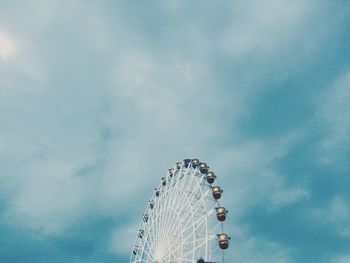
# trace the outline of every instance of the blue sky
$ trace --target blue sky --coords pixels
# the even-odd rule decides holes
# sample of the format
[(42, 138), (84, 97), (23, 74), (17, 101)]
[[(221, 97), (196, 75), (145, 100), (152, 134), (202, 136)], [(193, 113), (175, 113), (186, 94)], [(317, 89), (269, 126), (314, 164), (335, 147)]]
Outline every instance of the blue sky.
[(207, 162), (215, 170), (224, 189), (223, 201), (230, 212), (226, 227), (232, 238), (228, 259), (231, 263), (295, 263), (350, 263), (350, 48), (350, 3), (346, 1), (190, 1), (42, 1), (0, 1), (0, 262), (102, 262), (127, 262), (138, 223), (152, 191), (169, 167), (185, 157), (197, 157)]

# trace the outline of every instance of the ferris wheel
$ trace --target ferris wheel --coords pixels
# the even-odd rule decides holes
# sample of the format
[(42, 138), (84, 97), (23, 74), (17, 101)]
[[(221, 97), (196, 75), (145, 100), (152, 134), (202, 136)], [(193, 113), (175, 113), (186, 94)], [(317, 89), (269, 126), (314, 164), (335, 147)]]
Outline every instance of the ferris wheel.
[(230, 238), (224, 231), (224, 222), (226, 218), (227, 211), (219, 202), (222, 196), (223, 191), (216, 183), (216, 175), (210, 170), (207, 164), (196, 159), (186, 159), (182, 162), (179, 162), (167, 172), (166, 176), (162, 178), (160, 184), (156, 187), (144, 213), (139, 227), (134, 245), (131, 254), (130, 263), (181, 263), (188, 262), (195, 263), (224, 262), (224, 252), (228, 248)]

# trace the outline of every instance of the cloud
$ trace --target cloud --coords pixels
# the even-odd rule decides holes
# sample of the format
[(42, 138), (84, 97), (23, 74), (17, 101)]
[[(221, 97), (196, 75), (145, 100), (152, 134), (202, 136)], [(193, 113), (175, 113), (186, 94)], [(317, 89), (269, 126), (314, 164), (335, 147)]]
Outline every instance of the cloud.
[(350, 223), (350, 207), (347, 200), (346, 196), (344, 196), (338, 194), (338, 195), (334, 196), (330, 202), (324, 207), (316, 209), (311, 209), (310, 215), (318, 224), (322, 225), (331, 226), (334, 232), (340, 237), (348, 238), (350, 237), (349, 232), (350, 226), (349, 221)]
[(10, 208), (5, 215), (11, 224), (23, 225), (40, 231), (45, 234), (52, 234), (56, 235), (61, 233), (70, 225), (76, 222), (86, 211), (85, 203), (88, 198), (88, 192), (87, 182), (78, 177), (73, 177), (70, 171), (73, 166), (67, 162), (61, 162), (56, 159), (52, 160), (46, 160), (38, 162), (36, 168), (26, 166), (32, 170), (24, 174), (18, 179), (16, 188), (12, 187), (14, 191), (12, 199), (8, 204)]
[[(326, 4), (272, 1), (248, 3), (241, 1), (225, 6), (190, 7), (180, 2), (155, 4), (138, 7), (133, 4), (89, 5), (78, 1), (62, 6), (59, 1), (33, 1), (28, 7), (6, 5), (1, 16), (12, 24), (15, 49), (9, 58), (17, 60), (1, 72), (0, 197), (5, 202), (3, 223), (12, 228), (29, 229), (49, 239), (63, 238), (62, 250), (69, 250), (68, 241), (80, 236), (95, 236), (105, 224), (100, 239), (89, 241), (88, 247), (102, 243), (90, 259), (102, 254), (114, 253), (113, 257), (128, 257), (138, 222), (155, 185), (170, 167), (184, 157), (197, 157), (208, 162), (218, 176), (218, 181), (224, 188), (223, 203), (230, 211), (227, 230), (232, 236), (232, 262), (296, 262), (293, 257), (299, 244), (285, 242), (266, 233), (257, 231), (243, 220), (257, 207), (264, 207), (260, 213), (270, 218), (279, 213), (295, 220), (289, 209), (299, 207), (300, 217), (304, 216), (307, 205), (314, 206), (309, 177), (302, 178), (307, 170), (300, 155), (290, 164), (281, 164), (281, 160), (288, 157), (296, 145), (309, 146), (304, 123), (289, 126), (277, 135), (273, 133), (265, 118), (268, 114), (259, 115), (260, 122), (248, 132), (242, 128), (242, 119), (251, 119), (255, 111), (264, 111), (265, 107), (257, 108), (258, 101), (270, 96), (269, 104), (280, 97), (272, 97), (266, 90), (278, 89), (288, 98), (290, 93), (285, 91), (294, 80), (299, 87), (311, 81), (308, 74), (305, 82), (299, 75), (309, 71), (308, 65), (317, 66), (320, 50), (328, 50), (329, 42), (338, 43), (329, 37), (338, 22), (327, 26), (326, 20), (333, 15), (332, 8), (328, 13)], [(338, 148), (346, 152), (345, 144), (348, 131), (346, 119), (348, 107), (348, 73), (320, 97), (319, 120), (326, 132), (320, 147), (320, 155), (326, 160), (336, 160)], [(347, 217), (346, 196), (338, 195), (322, 210), (313, 210), (324, 216), (330, 211), (334, 218), (328, 218), (327, 223), (343, 225)], [(102, 219), (91, 231), (78, 228), (82, 223), (97, 218)], [(306, 216), (297, 227), (314, 222), (319, 219)], [(17, 23), (17, 16), (28, 22), (25, 28)], [(257, 136), (258, 128), (267, 130), (268, 136)], [(304, 91), (301, 87), (294, 99), (304, 97)], [(294, 113), (288, 106), (281, 116)], [(108, 224), (104, 223), (103, 218), (111, 219)], [(88, 262), (84, 258), (75, 262)], [(276, 117), (275, 124), (281, 125)], [(330, 237), (320, 235), (324, 240)]]
[(277, 243), (272, 242), (267, 240), (262, 240), (258, 237), (252, 236), (249, 233), (249, 229), (244, 228), (233, 227), (233, 233), (231, 243), (232, 248), (232, 253), (228, 254), (224, 259), (230, 262), (246, 262), (250, 263), (257, 262), (262, 263), (273, 262), (284, 263), (293, 262), (293, 260), (289, 250), (282, 247)]
[(111, 252), (117, 255), (123, 254), (126, 255), (130, 255), (131, 253), (131, 248), (132, 248), (134, 244), (133, 243), (134, 240), (130, 239), (126, 239), (125, 242), (121, 242), (121, 237), (125, 237), (132, 236), (132, 238), (135, 234), (135, 229), (138, 229), (138, 225), (134, 224), (132, 225), (125, 226), (120, 226), (111, 232), (111, 238), (109, 241), (110, 248)]
[[(304, 25), (305, 21), (308, 17), (312, 4), (303, 2), (295, 2), (268, 0), (270, 1), (262, 1), (244, 2), (240, 1), (230, 6), (232, 13), (230, 26), (220, 40), (222, 47), (231, 51), (236, 56), (246, 56), (252, 53), (256, 55), (280, 55), (290, 48), (294, 43), (299, 41), (298, 37), (302, 32), (299, 31)], [(279, 48), (278, 52), (275, 48)]]
[(350, 261), (350, 255), (343, 255), (336, 258), (337, 259), (332, 260), (332, 263), (346, 263)]
[[(347, 152), (350, 142), (348, 134), (350, 133), (350, 125), (348, 120), (350, 117), (350, 107), (348, 106), (350, 103), (350, 72), (348, 71), (340, 76), (330, 88), (320, 95), (317, 101), (320, 105), (319, 118), (324, 124), (326, 135), (323, 139), (320, 146), (320, 153), (322, 162), (328, 163), (331, 162), (337, 162), (346, 159), (344, 155)], [(343, 155), (340, 159), (336, 160), (339, 156)]]

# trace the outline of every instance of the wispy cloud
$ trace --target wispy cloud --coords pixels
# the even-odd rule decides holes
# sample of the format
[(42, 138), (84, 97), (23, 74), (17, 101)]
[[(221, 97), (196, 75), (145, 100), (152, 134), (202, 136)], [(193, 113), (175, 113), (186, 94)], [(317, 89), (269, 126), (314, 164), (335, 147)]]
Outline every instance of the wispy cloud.
[(326, 136), (324, 138), (320, 146), (320, 154), (323, 162), (327, 163), (332, 162), (337, 162), (338, 157), (342, 160), (346, 159), (346, 156), (342, 156), (347, 150), (350, 143), (348, 134), (350, 133), (350, 122), (348, 121), (350, 118), (350, 96), (350, 73), (347, 71), (337, 78), (334, 84), (318, 97), (318, 101), (321, 105), (319, 113), (319, 117), (325, 125)]
[[(231, 233), (233, 251), (228, 258), (233, 262), (309, 262), (314, 258), (304, 251), (314, 248), (308, 241), (316, 231), (324, 246), (330, 241), (337, 240), (344, 246), (346, 239), (335, 239), (317, 226), (326, 226), (324, 231), (346, 229), (348, 196), (335, 186), (329, 197), (319, 200), (315, 189), (328, 177), (319, 175), (319, 158), (331, 165), (343, 166), (337, 161), (347, 154), (349, 75), (334, 68), (327, 81), (340, 79), (322, 92), (312, 87), (326, 78), (326, 73), (321, 79), (316, 68), (328, 69), (326, 59), (319, 58), (326, 51), (336, 58), (346, 8), (340, 8), (338, 17), (329, 22), (339, 4), (311, 2), (306, 3), (282, 1), (251, 2), (237, 1), (227, 4), (192, 4), (181, 2), (147, 4), (141, 8), (132, 2), (88, 5), (79, 0), (64, 5), (59, 1), (32, 1), (27, 7), (9, 3), (0, 9), (1, 20), (10, 25), (8, 31), (0, 31), (0, 59), (9, 62), (0, 64), (0, 128), (0, 197), (3, 201), (1, 223), (7, 231), (25, 230), (29, 244), (33, 233), (48, 244), (56, 243), (74, 262), (95, 262), (101, 255), (107, 262), (129, 256), (134, 232), (153, 188), (171, 165), (185, 157), (197, 157), (208, 162), (218, 175), (218, 182), (224, 185), (223, 203), (230, 211), (227, 231)], [(339, 251), (331, 247), (320, 252), (320, 258), (334, 257)], [(47, 246), (47, 252), (60, 263), (64, 254)], [(304, 229), (303, 237), (306, 241), (295, 242), (295, 229)], [(75, 247), (78, 236), (86, 238), (86, 247)], [(75, 253), (92, 250), (78, 260)], [(290, 224), (279, 223), (278, 218), (288, 218)], [(307, 114), (303, 112), (305, 104), (312, 110)], [(315, 227), (307, 233), (305, 226), (310, 224)], [(18, 22), (18, 17), (27, 22), (25, 26)], [(345, 252), (338, 260), (347, 260)], [(344, 183), (344, 173), (337, 177)], [(328, 218), (321, 225), (319, 217)], [(87, 237), (96, 235), (96, 242)], [(276, 223), (274, 230), (269, 221)], [(120, 235), (126, 238), (121, 244)], [(34, 261), (39, 257), (32, 255)]]

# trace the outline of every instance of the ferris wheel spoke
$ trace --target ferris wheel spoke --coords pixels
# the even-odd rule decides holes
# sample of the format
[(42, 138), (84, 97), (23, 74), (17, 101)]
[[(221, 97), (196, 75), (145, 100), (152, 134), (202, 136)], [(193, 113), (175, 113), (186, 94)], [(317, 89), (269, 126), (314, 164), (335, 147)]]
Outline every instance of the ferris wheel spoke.
[[(188, 235), (184, 240), (185, 243), (189, 238), (191, 238), (193, 234), (195, 234), (199, 232), (198, 230), (201, 228), (203, 228), (202, 224), (205, 224), (203, 223), (199, 225), (198, 225), (193, 229), (189, 227), (187, 229), (183, 230), (182, 230), (181, 234), (188, 233)], [(204, 230), (203, 232), (205, 232)], [(191, 230), (193, 231), (190, 231)]]
[[(182, 214), (184, 209), (187, 208), (188, 213), (185, 215), (188, 217), (187, 222), (192, 222), (192, 227), (194, 228), (195, 217), (192, 211), (194, 210), (191, 204), (191, 200), (188, 194), (187, 193), (185, 194), (180, 195), (183, 190), (178, 189), (178, 194), (182, 197), (183, 200), (180, 199), (181, 202), (177, 202), (183, 205), (177, 208), (178, 213)], [(191, 187), (193, 189), (194, 180), (193, 182), (193, 175), (192, 173), (192, 177), (188, 176), (189, 179), (188, 180), (192, 179), (191, 181), (187, 182), (187, 187), (184, 192), (188, 192)], [(184, 231), (178, 232), (182, 233), (178, 236), (183, 236), (186, 234), (194, 237), (195, 234), (193, 230), (192, 233), (187, 233)], [(180, 228), (178, 227), (180, 226), (175, 226), (176, 229)], [(182, 248), (183, 246), (183, 242), (185, 241), (182, 241)]]
[[(192, 218), (192, 220), (188, 220), (186, 225), (181, 227), (183, 227), (183, 231), (182, 229), (181, 234), (182, 234), (186, 233), (189, 228), (191, 228), (191, 222), (192, 222), (192, 224), (192, 229), (194, 225), (197, 225), (194, 221), (193, 223), (192, 221), (196, 219), (194, 219), (194, 214), (195, 213), (191, 212)], [(189, 206), (189, 211), (197, 210), (198, 209), (193, 209), (193, 207), (191, 203), (189, 205), (187, 202), (187, 206)], [(198, 226), (197, 227), (193, 229), (193, 231), (189, 232), (192, 234), (190, 235), (195, 234), (196, 230), (200, 227)], [(185, 206), (186, 205), (182, 206), (185, 207)], [(189, 227), (186, 226), (189, 225)], [(176, 227), (179, 228), (179, 226)], [(182, 207), (181, 210), (183, 209)]]
[[(155, 245), (156, 238), (154, 230), (154, 228), (150, 227), (152, 228), (149, 228), (147, 233), (146, 236), (146, 241), (145, 241), (147, 245), (150, 249), (150, 250), (153, 255), (153, 252), (152, 252)], [(152, 226), (154, 223), (155, 222), (152, 222)], [(149, 239), (149, 243), (148, 241)]]
[[(191, 173), (190, 168), (187, 168), (181, 176), (178, 181), (179, 182), (178, 185), (176, 185), (174, 186), (178, 188), (176, 189), (181, 189), (185, 186), (188, 179), (189, 178), (190, 178)], [(178, 198), (180, 194), (180, 193), (176, 191), (176, 195), (174, 199), (175, 202)]]
[(188, 189), (185, 190), (185, 191), (181, 189), (178, 189), (178, 192), (182, 194), (178, 199), (178, 205), (176, 206), (179, 213), (181, 214), (185, 211), (184, 210), (189, 203), (191, 199), (190, 200), (190, 196), (188, 196), (187, 191)]
[(192, 204), (195, 208), (194, 212), (195, 214), (198, 210), (202, 209), (202, 212), (205, 213), (206, 213), (206, 206), (205, 202), (206, 198), (205, 198), (207, 194), (209, 191), (210, 190), (206, 190), (203, 194), (203, 198), (198, 198), (196, 201), (195, 199), (193, 204)]
[[(191, 228), (191, 221), (187, 221), (187, 224), (183, 226), (182, 226), (185, 232), (186, 229), (187, 231), (190, 226)], [(199, 216), (197, 221), (202, 221), (203, 223), (203, 218)], [(195, 206), (194, 205), (195, 208), (193, 213), (195, 213), (198, 209), (198, 205), (197, 207)], [(191, 210), (192, 208), (193, 206), (191, 206)], [(176, 226), (179, 227), (181, 226)], [(203, 215), (205, 215), (204, 213)]]
[(171, 195), (172, 202), (172, 206), (173, 206), (177, 207), (178, 205), (179, 198), (181, 193), (177, 190), (180, 189), (182, 189), (185, 185), (186, 181), (187, 183), (186, 177), (182, 178), (173, 188), (172, 197)]
[[(167, 213), (165, 219), (164, 218), (164, 223), (161, 231), (163, 234), (166, 230), (167, 232), (167, 228), (174, 219), (174, 218), (170, 217), (172, 216), (168, 214), (170, 213)], [(167, 191), (168, 198), (167, 199), (168, 202), (166, 204), (167, 207), (172, 207), (172, 195), (174, 191), (174, 187), (173, 187)]]
[(194, 261), (194, 259), (192, 258), (182, 256), (177, 258), (172, 259), (174, 263), (175, 262), (189, 262), (193, 263)]
[[(169, 226), (170, 228), (178, 230), (176, 229), (182, 228), (182, 229), (187, 225), (189, 225), (193, 227), (194, 220), (193, 213), (191, 212), (193, 208), (191, 206), (188, 202), (188, 200), (183, 200), (184, 204), (182, 207), (181, 211), (177, 211), (184, 219), (185, 223), (186, 222), (184, 225), (176, 224), (178, 225), (173, 225)], [(182, 213), (183, 209), (183, 208), (187, 208), (188, 212), (184, 214)], [(174, 222), (175, 224), (177, 223), (175, 222)]]
[[(188, 210), (189, 208), (189, 204), (187, 199), (185, 198), (183, 199), (179, 199), (178, 202), (181, 202), (183, 207), (187, 207)], [(172, 209), (175, 209), (177, 214), (185, 218), (186, 218), (187, 215), (184, 215), (181, 213), (182, 209), (180, 210), (176, 205), (172, 206), (175, 207)], [(172, 223), (171, 225), (168, 225), (168, 227), (173, 227)], [(177, 223), (174, 221), (173, 219), (173, 223)], [(181, 190), (176, 190), (179, 191)]]
[(153, 244), (153, 240), (150, 239), (150, 242), (145, 242), (143, 251), (142, 253), (148, 256), (147, 257), (147, 258), (151, 257), (154, 258), (153, 249), (154, 245)]
[[(189, 188), (191, 185), (192, 184), (188, 184), (189, 187), (184, 191), (181, 190), (179, 191), (183, 193), (183, 198), (187, 200), (193, 200), (193, 199), (197, 193), (197, 192), (195, 191), (200, 189), (200, 187), (197, 183), (195, 186), (190, 193), (191, 194), (188, 194)], [(180, 213), (181, 213), (184, 207), (182, 206), (180, 209)], [(203, 201), (203, 200), (201, 197), (200, 199)]]
[[(163, 192), (160, 196), (160, 198), (157, 202), (157, 208), (159, 209), (156, 209), (157, 213), (157, 224), (155, 229), (156, 229), (158, 240), (160, 235), (160, 234), (162, 230), (164, 222), (164, 214), (163, 212), (166, 207), (165, 204), (164, 204), (167, 199), (165, 195), (164, 194), (164, 189)], [(162, 182), (159, 187), (160, 189), (162, 185)]]
[[(193, 247), (191, 251), (190, 251), (183, 255), (186, 256), (201, 247), (206, 243), (207, 239), (205, 236), (204, 238), (203, 238), (196, 240), (198, 243), (195, 247)], [(192, 244), (192, 242), (190, 243), (184, 243), (185, 247), (188, 244)]]
[(184, 224), (181, 218), (176, 212), (171, 213), (169, 212), (173, 210), (171, 208), (167, 214), (166, 221), (167, 221), (167, 225), (163, 227), (162, 235), (171, 235), (171, 228), (170, 228), (166, 226), (171, 226), (175, 223), (177, 222), (177, 224), (182, 225)]
[[(186, 253), (187, 255), (185, 256), (183, 252), (184, 247), (181, 243), (181, 246), (178, 246), (171, 251), (172, 252), (166, 255), (162, 258), (161, 262), (179, 262), (180, 258), (182, 260), (187, 259), (188, 260), (192, 260), (192, 261), (189, 262), (193, 262), (193, 259), (194, 258), (190, 259), (188, 255), (191, 253)], [(184, 261), (180, 261), (182, 262)]]
[[(164, 209), (168, 207), (171, 200), (171, 198), (169, 198), (170, 191), (173, 189), (169, 188), (169, 181), (170, 176), (168, 174), (165, 178), (165, 182), (166, 182), (165, 186), (162, 188), (162, 192), (160, 196), (160, 200), (161, 208), (160, 207), (161, 214), (164, 210)], [(162, 218), (161, 223), (162, 223), (159, 227), (159, 232), (163, 232), (164, 224), (165, 226), (167, 218)], [(160, 187), (162, 186), (161, 184)]]
[[(194, 217), (194, 221), (193, 222), (189, 221), (187, 221), (185, 225), (182, 226), (182, 231), (184, 232), (189, 230), (190, 229), (195, 229), (205, 223), (207, 216), (208, 215), (203, 214), (201, 215), (196, 215), (196, 217)], [(191, 224), (193, 223), (195, 226), (194, 228)]]

